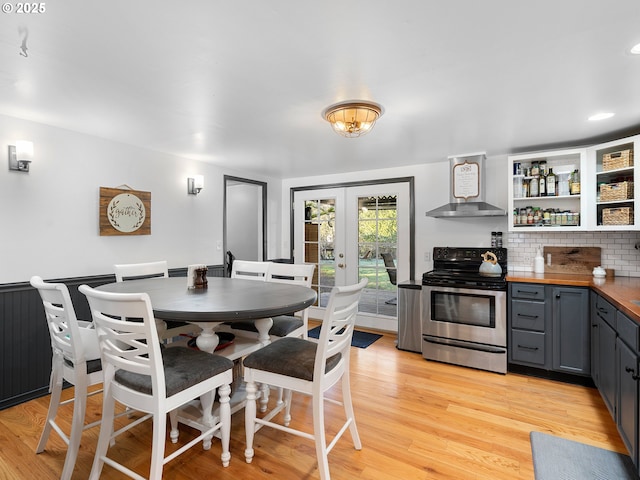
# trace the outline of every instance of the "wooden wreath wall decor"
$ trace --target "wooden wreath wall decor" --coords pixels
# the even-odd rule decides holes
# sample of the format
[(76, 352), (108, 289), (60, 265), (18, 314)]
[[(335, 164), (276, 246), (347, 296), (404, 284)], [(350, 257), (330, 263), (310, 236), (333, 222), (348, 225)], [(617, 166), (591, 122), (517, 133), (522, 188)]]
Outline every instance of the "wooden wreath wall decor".
[(100, 187), (100, 210), (99, 214), (100, 236), (133, 235), (151, 235), (151, 193), (130, 189)]

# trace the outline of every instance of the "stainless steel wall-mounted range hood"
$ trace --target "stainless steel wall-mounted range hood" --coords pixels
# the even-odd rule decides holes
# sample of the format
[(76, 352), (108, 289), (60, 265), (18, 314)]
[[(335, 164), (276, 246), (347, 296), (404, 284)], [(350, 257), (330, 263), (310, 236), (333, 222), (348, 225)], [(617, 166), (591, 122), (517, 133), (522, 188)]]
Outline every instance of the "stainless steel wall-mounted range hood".
[(450, 166), (450, 196), (449, 203), (426, 212), (426, 216), (435, 217), (469, 217), (506, 216), (505, 210), (484, 202), (485, 178), (485, 164), (486, 156), (484, 152), (470, 154), (449, 156)]

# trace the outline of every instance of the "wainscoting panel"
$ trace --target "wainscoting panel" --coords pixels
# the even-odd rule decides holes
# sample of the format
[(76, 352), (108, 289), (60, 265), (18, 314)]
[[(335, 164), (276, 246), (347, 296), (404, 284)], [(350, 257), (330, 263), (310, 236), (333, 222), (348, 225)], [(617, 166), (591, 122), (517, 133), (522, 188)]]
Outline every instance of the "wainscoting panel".
[[(0, 410), (43, 395), (48, 393), (51, 365), (51, 346), (42, 304), (39, 293), (27, 282), (0, 285)], [(83, 284), (93, 287), (116, 281), (114, 275), (103, 275), (99, 276), (60, 279), (44, 279), (51, 282), (65, 283), (69, 289), (78, 320), (91, 320), (88, 303), (83, 295), (78, 292), (78, 287)], [(224, 277), (224, 266), (209, 266), (208, 275), (212, 277)], [(187, 268), (170, 269), (170, 277), (186, 276)]]

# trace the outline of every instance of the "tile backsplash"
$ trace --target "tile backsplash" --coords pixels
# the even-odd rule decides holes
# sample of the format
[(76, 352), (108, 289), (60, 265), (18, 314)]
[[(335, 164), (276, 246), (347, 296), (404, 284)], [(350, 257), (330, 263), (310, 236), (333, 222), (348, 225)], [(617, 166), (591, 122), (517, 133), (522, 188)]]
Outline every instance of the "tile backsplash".
[(614, 269), (616, 276), (627, 276), (640, 277), (640, 248), (640, 236), (640, 232), (568, 232), (564, 233), (554, 232), (533, 232), (529, 233), (505, 232), (505, 239), (504, 246), (508, 248), (509, 264), (509, 270), (520, 271), (531, 271), (534, 257), (539, 246), (581, 246), (602, 247), (602, 267)]

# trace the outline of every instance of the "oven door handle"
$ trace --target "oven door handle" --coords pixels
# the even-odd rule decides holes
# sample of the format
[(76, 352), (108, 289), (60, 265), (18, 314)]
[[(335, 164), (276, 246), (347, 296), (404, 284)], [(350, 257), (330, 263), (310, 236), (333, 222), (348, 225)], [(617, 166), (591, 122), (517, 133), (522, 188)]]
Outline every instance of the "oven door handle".
[(429, 336), (424, 336), (424, 340), (430, 343), (467, 349), (497, 354), (502, 354), (506, 352), (505, 348), (481, 344), (465, 342), (462, 342), (450, 339), (445, 339)]

